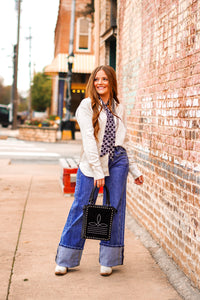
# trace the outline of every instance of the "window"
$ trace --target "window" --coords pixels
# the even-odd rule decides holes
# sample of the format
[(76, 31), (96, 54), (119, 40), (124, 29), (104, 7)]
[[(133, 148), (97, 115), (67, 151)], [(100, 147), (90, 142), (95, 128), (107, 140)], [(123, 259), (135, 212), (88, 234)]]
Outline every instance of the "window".
[(84, 18), (80, 18), (79, 20), (78, 18), (78, 24), (77, 28), (78, 32), (77, 37), (77, 47), (79, 51), (89, 51), (90, 49), (90, 21), (88, 19)]

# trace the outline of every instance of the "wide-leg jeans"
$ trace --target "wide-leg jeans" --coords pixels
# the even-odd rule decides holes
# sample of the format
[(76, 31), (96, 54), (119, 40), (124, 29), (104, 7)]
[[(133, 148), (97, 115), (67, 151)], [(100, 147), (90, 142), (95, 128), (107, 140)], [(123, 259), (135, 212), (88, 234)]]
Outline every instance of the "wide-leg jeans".
[[(109, 241), (101, 241), (100, 246), (99, 261), (102, 266), (114, 266), (123, 264), (124, 254), (124, 238), (125, 220), (126, 198), (126, 185), (129, 165), (126, 150), (120, 146), (115, 147), (114, 159), (109, 161), (109, 169), (110, 175), (105, 178), (105, 182), (110, 192), (110, 199), (111, 205), (117, 209), (117, 213), (114, 215), (112, 227), (111, 238)], [(88, 204), (89, 197), (94, 185), (94, 178), (85, 176), (78, 168), (74, 200), (72, 205), (65, 225), (61, 237), (59, 245), (57, 250), (56, 261), (58, 265), (71, 268), (79, 265), (81, 258), (85, 242), (85, 239), (81, 238), (83, 211), (83, 206)], [(103, 201), (105, 204), (106, 197), (104, 194)]]

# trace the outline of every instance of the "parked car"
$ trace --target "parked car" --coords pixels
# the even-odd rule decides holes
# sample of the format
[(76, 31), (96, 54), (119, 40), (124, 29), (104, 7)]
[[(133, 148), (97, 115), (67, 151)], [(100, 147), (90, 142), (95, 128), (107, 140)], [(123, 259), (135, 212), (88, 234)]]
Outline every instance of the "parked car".
[[(10, 105), (6, 105), (0, 104), (0, 123), (2, 126), (3, 127), (8, 127), (11, 123), (12, 125), (12, 113)], [(25, 116), (21, 114), (23, 113), (18, 113), (17, 116), (17, 122), (18, 124), (22, 124), (24, 123), (25, 117)]]
[(10, 110), (7, 105), (0, 104), (0, 123), (2, 126), (3, 127), (8, 127), (8, 126), (10, 123), (10, 117), (9, 119)]

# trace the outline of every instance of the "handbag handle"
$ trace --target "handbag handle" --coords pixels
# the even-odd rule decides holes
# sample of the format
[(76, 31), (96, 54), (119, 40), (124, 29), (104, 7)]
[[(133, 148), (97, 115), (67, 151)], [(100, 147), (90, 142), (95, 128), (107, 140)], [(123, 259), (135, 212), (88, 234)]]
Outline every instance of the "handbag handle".
[[(105, 185), (103, 186), (104, 190), (105, 192), (106, 190), (106, 205), (109, 206), (110, 206), (110, 195), (108, 187)], [(91, 195), (90, 193), (89, 204), (90, 204), (94, 205), (95, 203), (94, 198), (94, 194), (97, 188), (97, 186), (95, 185), (92, 190)], [(99, 193), (99, 189), (98, 187), (98, 191)]]

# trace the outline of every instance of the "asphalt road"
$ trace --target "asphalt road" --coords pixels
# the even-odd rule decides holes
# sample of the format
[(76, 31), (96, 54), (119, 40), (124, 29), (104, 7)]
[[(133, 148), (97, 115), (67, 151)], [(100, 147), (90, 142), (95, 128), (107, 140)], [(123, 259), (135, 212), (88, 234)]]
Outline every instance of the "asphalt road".
[(40, 163), (55, 164), (59, 163), (59, 158), (72, 157), (78, 158), (80, 155), (81, 147), (81, 143), (80, 134), (76, 140), (64, 141), (59, 141), (56, 143), (34, 142), (25, 141), (17, 139), (17, 134), (10, 136), (13, 134), (8, 130), (4, 129), (2, 135), (2, 131), (0, 128), (0, 159), (9, 159), (13, 163)]

